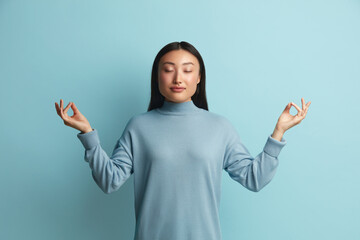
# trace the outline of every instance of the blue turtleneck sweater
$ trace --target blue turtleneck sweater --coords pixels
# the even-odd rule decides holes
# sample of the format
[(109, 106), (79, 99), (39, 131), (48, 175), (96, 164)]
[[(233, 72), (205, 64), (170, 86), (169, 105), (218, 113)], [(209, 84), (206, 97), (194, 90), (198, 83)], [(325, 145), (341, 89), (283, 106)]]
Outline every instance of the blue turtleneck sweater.
[(283, 137), (280, 142), (268, 135), (263, 151), (254, 158), (243, 144), (236, 130), (229, 120), (222, 116), (197, 107), (192, 101), (178, 103), (165, 101), (161, 107), (147, 112), (138, 114), (130, 118), (121, 136), (117, 141), (110, 158), (102, 148), (97, 130), (77, 135), (85, 149), (85, 161), (89, 163), (93, 178), (102, 191), (108, 194), (119, 189), (130, 176), (134, 173), (134, 186), (136, 225), (135, 229), (134, 240), (221, 240), (221, 232), (219, 218), (219, 212), (221, 189), (222, 170), (226, 171), (230, 177), (249, 190), (257, 192), (269, 183), (274, 176), (278, 165), (278, 156), (282, 148), (287, 143)]

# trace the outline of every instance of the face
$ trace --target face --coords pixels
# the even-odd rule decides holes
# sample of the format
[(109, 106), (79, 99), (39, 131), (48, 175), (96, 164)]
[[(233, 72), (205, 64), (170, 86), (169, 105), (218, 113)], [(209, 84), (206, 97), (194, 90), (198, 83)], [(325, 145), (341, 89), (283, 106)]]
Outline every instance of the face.
[[(191, 101), (191, 98), (195, 93), (197, 85), (200, 81), (200, 66), (198, 61), (196, 57), (186, 50), (181, 49), (171, 51), (162, 56), (159, 63), (158, 74), (158, 81), (159, 89), (160, 93), (164, 96), (166, 101), (177, 102), (177, 103)], [(175, 87), (179, 87), (184, 88), (179, 90), (173, 89)]]

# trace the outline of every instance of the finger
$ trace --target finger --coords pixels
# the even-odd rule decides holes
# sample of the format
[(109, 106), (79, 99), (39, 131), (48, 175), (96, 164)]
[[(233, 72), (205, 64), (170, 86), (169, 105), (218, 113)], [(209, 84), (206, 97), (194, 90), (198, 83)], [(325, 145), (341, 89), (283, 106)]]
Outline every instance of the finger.
[(304, 114), (303, 117), (304, 119), (306, 117), (307, 111), (309, 109), (306, 109)]
[(288, 112), (290, 108), (290, 105), (292, 104), (288, 103), (285, 107), (284, 111), (287, 111)]
[(293, 102), (292, 101), (292, 105), (298, 110), (297, 116), (302, 117), (303, 113), (303, 111), (304, 110), (300, 109), (300, 107)]
[(301, 98), (302, 106), (302, 110), (300, 114), (303, 118), (304, 117), (305, 109), (305, 103), (304, 98)]
[(65, 109), (64, 110), (65, 115), (66, 114), (71, 105), (71, 102), (69, 102), (69, 103)]
[(311, 102), (310, 100), (306, 105), (307, 108), (310, 106)]
[(301, 98), (302, 104), (302, 110), (305, 110), (305, 103), (304, 98)]
[(77, 114), (79, 111), (76, 106), (74, 102), (73, 101), (71, 107), (73, 110), (74, 114)]
[(55, 102), (55, 107), (58, 115), (60, 116), (60, 110), (57, 102)]
[(297, 112), (301, 112), (301, 110), (295, 103), (291, 102), (291, 104), (299, 111)]
[(60, 99), (60, 112), (62, 119), (64, 119), (63, 106), (63, 101), (64, 100)]

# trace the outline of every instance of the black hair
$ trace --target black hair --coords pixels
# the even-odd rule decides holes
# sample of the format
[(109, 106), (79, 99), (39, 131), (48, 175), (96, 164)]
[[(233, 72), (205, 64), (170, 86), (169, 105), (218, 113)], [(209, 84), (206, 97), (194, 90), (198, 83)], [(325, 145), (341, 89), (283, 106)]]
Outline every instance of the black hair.
[(153, 109), (158, 108), (162, 106), (164, 102), (164, 96), (160, 93), (158, 83), (158, 70), (159, 62), (162, 56), (169, 52), (173, 50), (178, 50), (182, 49), (187, 51), (194, 55), (198, 60), (200, 67), (200, 72), (201, 76), (200, 81), (197, 85), (197, 88), (195, 93), (191, 98), (194, 104), (198, 107), (204, 109), (208, 111), (208, 106), (206, 97), (205, 80), (206, 79), (205, 68), (203, 60), (200, 54), (194, 46), (189, 43), (185, 41), (179, 42), (173, 42), (168, 44), (161, 49), (156, 56), (152, 66), (151, 83), (151, 97), (147, 112)]

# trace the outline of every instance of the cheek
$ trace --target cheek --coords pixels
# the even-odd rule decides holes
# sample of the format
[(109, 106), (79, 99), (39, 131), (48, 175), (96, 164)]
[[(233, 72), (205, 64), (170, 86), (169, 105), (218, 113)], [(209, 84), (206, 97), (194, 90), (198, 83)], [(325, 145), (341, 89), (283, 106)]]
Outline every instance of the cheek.
[(169, 85), (169, 83), (171, 80), (168, 75), (164, 74), (159, 73), (161, 74), (159, 74), (158, 82), (159, 88), (163, 89), (166, 88), (167, 85)]
[(159, 73), (158, 75), (158, 79), (159, 83), (162, 82), (163, 82), (164, 78), (164, 74), (163, 73)]
[(160, 72), (159, 75), (159, 81), (165, 82), (170, 80), (172, 79), (172, 75), (164, 72)]
[(194, 87), (195, 88), (196, 88), (198, 77), (197, 75), (191, 75), (193, 76), (189, 76), (188, 79), (188, 83)]

